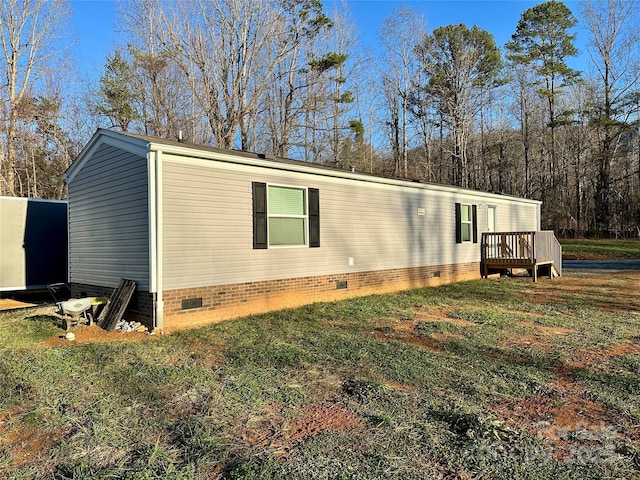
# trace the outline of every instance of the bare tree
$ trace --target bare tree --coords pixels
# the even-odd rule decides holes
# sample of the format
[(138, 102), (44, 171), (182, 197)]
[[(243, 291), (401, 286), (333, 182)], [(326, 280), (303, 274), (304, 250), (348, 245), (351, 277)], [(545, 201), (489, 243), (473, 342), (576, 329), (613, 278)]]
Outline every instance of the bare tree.
[(176, 53), (175, 60), (187, 78), (190, 90), (207, 120), (215, 143), (222, 148), (231, 148), (238, 138), (242, 149), (248, 149), (250, 140), (250, 128), (249, 119), (258, 112), (260, 99), (273, 78), (276, 68), (290, 53), (295, 46), (283, 27), (281, 12), (274, 2), (267, 0), (195, 0), (191, 2), (177, 2), (164, 17), (161, 26), (155, 31), (163, 43)]
[(539, 116), (539, 97), (535, 91), (534, 71), (530, 66), (519, 63), (509, 62), (509, 68), (511, 79), (512, 94), (515, 99), (514, 115), (518, 122), (523, 150), (523, 193), (526, 198), (532, 198), (534, 191), (532, 187), (534, 177), (532, 173), (535, 155), (533, 151), (536, 141), (536, 133), (541, 130), (541, 126), (536, 120)]
[(202, 121), (185, 76), (176, 61), (176, 50), (162, 41), (158, 32), (164, 15), (162, 0), (130, 0), (120, 12), (120, 19), (127, 36), (127, 61), (131, 74), (132, 88), (138, 93), (135, 107), (140, 119), (134, 123), (134, 128), (148, 134), (171, 138), (179, 138), (180, 131), (189, 141), (204, 143), (209, 137), (203, 134)]
[(425, 34), (426, 30), (424, 19), (413, 9), (405, 5), (392, 12), (391, 16), (384, 20), (378, 36), (387, 53), (381, 63), (380, 73), (383, 86), (383, 90), (391, 120), (388, 124), (392, 146), (394, 161), (395, 174), (408, 176), (408, 166), (410, 98), (412, 91), (412, 82), (418, 74), (419, 66), (415, 53), (415, 49)]
[(362, 59), (353, 54), (356, 42), (354, 25), (349, 16), (346, 7), (342, 4), (342, 10), (335, 9), (331, 15), (333, 27), (324, 33), (310, 53), (307, 72), (307, 84), (309, 85), (304, 102), (303, 148), (305, 161), (314, 162), (327, 162), (339, 166), (346, 166), (340, 157), (342, 140), (351, 132), (349, 124), (356, 98), (354, 94), (355, 89), (352, 85), (357, 70), (362, 64)]
[(598, 134), (599, 143), (596, 149), (597, 179), (595, 193), (595, 221), (598, 229), (609, 230), (611, 210), (612, 168), (614, 161), (619, 156), (623, 134), (631, 130), (631, 118), (637, 111), (637, 103), (632, 100), (640, 78), (640, 31), (638, 10), (639, 4), (634, 0), (593, 0), (582, 4), (582, 11), (585, 24), (590, 34), (588, 50), (592, 63), (596, 70), (599, 85), (598, 92), (599, 100), (592, 110), (592, 123)]
[(554, 0), (549, 0), (526, 10), (522, 15), (517, 25), (511, 41), (506, 44), (507, 58), (514, 64), (525, 65), (533, 69), (536, 75), (537, 93), (546, 99), (548, 114), (548, 129), (550, 136), (546, 146), (548, 153), (548, 174), (549, 182), (545, 182), (544, 188), (555, 189), (558, 177), (558, 167), (556, 155), (556, 143), (555, 134), (558, 127), (566, 123), (567, 118), (558, 111), (557, 100), (563, 88), (575, 80), (580, 74), (567, 65), (567, 58), (578, 55), (574, 45), (575, 35), (570, 31), (578, 22), (564, 3)]
[(320, 37), (331, 29), (333, 23), (322, 11), (322, 4), (317, 0), (288, 0), (283, 2), (284, 34), (291, 43), (292, 47), (288, 55), (276, 66), (272, 82), (265, 88), (262, 109), (266, 114), (266, 127), (264, 131), (268, 139), (263, 143), (270, 144), (271, 153), (281, 157), (287, 157), (304, 120), (306, 100), (312, 87), (313, 76), (308, 75), (309, 71), (308, 59)]
[(463, 24), (437, 28), (431, 35), (426, 35), (417, 49), (423, 70), (429, 75), (429, 83), (423, 87), (438, 103), (438, 107), (443, 119), (447, 120), (453, 141), (452, 162), (454, 178), (452, 183), (464, 187), (469, 187), (469, 177), (467, 149), (472, 120), (480, 105), (479, 88), (497, 84), (501, 63), (500, 54), (491, 34), (475, 26), (470, 29)]
[(33, 119), (34, 105), (40, 80), (54, 63), (53, 58), (60, 53), (58, 39), (63, 25), (69, 13), (66, 0), (3, 0), (0, 4), (0, 25), (2, 29), (1, 45), (4, 58), (2, 65), (2, 75), (5, 79), (0, 87), (2, 102), (2, 122), (1, 133), (3, 138), (4, 156), (0, 170), (0, 194), (16, 195), (19, 191), (16, 174), (17, 154), (20, 142), (19, 133), (22, 124)]

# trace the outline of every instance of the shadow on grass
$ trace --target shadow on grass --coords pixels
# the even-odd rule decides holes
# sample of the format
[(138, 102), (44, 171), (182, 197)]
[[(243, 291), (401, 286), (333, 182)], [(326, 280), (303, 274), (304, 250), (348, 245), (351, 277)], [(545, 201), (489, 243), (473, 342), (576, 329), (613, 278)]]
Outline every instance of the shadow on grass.
[(65, 325), (63, 320), (59, 317), (55, 315), (47, 314), (39, 314), (26, 317), (25, 320), (31, 322), (36, 325), (42, 326), (43, 327), (52, 325), (63, 330), (65, 329)]

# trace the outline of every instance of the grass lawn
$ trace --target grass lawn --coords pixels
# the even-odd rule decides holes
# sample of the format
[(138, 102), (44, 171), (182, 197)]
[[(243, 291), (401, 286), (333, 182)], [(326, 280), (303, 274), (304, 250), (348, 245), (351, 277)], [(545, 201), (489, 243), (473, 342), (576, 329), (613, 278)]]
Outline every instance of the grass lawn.
[(569, 272), (566, 276), (533, 284), (529, 279), (484, 280), (332, 303), (323, 303), (162, 336), (97, 332), (97, 327), (77, 327), (77, 342), (62, 341), (60, 323), (45, 309), (0, 314), (0, 477), (12, 479), (458, 479), (640, 479), (640, 272), (606, 273)]
[(640, 259), (640, 240), (596, 240), (574, 239), (561, 239), (560, 242), (563, 248), (563, 256), (566, 259), (589, 260), (625, 260)]

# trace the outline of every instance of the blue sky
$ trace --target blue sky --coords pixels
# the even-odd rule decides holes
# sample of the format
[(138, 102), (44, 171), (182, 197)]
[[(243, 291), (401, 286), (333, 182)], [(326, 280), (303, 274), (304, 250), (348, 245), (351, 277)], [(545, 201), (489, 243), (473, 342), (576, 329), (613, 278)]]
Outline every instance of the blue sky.
[[(428, 30), (451, 24), (465, 23), (470, 27), (475, 24), (493, 34), (497, 44), (501, 46), (509, 40), (523, 11), (543, 1), (515, 0), (416, 0), (412, 1), (370, 0), (347, 0), (347, 4), (351, 17), (356, 24), (364, 47), (376, 48), (377, 40), (377, 33), (384, 19), (390, 16), (394, 9), (404, 4), (421, 13), (426, 21)], [(116, 4), (114, 0), (71, 0), (72, 17), (71, 28), (76, 40), (74, 48), (75, 57), (79, 65), (88, 77), (99, 77), (107, 57), (118, 43)], [(331, 12), (335, 6), (345, 4), (342, 0), (334, 1), (324, 0), (326, 12)], [(584, 33), (579, 31), (577, 45), (584, 59)], [(578, 11), (578, 2), (574, 0), (564, 1), (577, 17)], [(580, 68), (581, 60), (571, 61), (573, 68)]]

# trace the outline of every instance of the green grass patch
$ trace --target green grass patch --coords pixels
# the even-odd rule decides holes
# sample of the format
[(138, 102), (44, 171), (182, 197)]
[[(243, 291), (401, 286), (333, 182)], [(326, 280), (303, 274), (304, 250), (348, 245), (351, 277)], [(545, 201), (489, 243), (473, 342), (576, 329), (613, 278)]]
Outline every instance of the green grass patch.
[(576, 239), (561, 239), (560, 242), (563, 248), (563, 255), (572, 258), (580, 259), (607, 260), (623, 260), (640, 259), (640, 240), (598, 240)]
[(33, 345), (34, 342), (39, 342), (58, 334), (65, 334), (60, 328), (62, 324), (61, 320), (57, 317), (50, 313), (50, 308), (42, 308), (35, 310), (20, 310), (0, 314), (0, 344), (4, 347), (27, 345)]
[[(472, 282), (307, 306), (223, 323), (141, 341), (48, 346), (45, 339), (64, 333), (59, 323), (44, 310), (0, 313), (0, 478), (252, 479), (422, 479), (426, 478), (565, 479), (639, 478), (640, 472), (637, 427), (640, 422), (640, 364), (634, 351), (613, 347), (633, 344), (640, 334), (640, 315), (630, 306), (613, 312), (602, 308), (615, 288), (632, 288), (638, 276), (601, 277), (602, 288), (593, 288), (594, 279), (580, 274), (555, 281), (505, 280)], [(579, 402), (576, 424), (566, 423), (572, 402)], [(529, 406), (548, 398), (547, 411)], [(552, 431), (555, 437), (535, 432)]]

